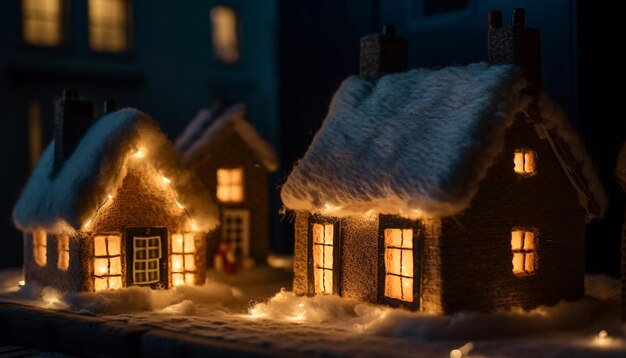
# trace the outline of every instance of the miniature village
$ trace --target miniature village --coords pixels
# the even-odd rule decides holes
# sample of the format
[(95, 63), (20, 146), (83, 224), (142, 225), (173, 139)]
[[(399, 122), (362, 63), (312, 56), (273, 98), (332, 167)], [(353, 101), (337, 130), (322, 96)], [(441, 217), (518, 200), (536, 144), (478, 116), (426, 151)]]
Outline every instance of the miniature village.
[[(274, 137), (269, 135), (254, 100), (213, 100), (203, 107), (182, 110), (174, 116), (181, 125), (175, 136), (166, 127), (169, 119), (151, 115), (153, 109), (102, 97), (92, 87), (54, 87), (50, 140), (31, 161), (32, 167), (11, 204), (10, 222), (18, 233), (23, 255), (22, 267), (0, 268), (0, 354), (23, 356), (36, 352), (85, 356), (216, 356), (485, 357), (618, 357), (626, 355), (626, 279), (589, 271), (588, 228), (609, 215), (614, 190), (626, 190), (626, 146), (620, 147), (611, 169), (616, 188), (609, 188), (580, 131), (544, 80), (542, 29), (527, 26), (527, 10), (515, 7), (510, 15), (495, 9), (481, 15), (483, 57), (476, 61), (435, 66), (413, 66), (411, 59), (418, 44), (405, 38), (395, 24), (385, 24), (378, 33), (363, 33), (355, 47), (359, 65), (327, 94), (320, 123), (294, 161), (286, 160)], [(239, 43), (232, 46), (235, 12), (218, 5), (211, 12), (216, 57), (227, 64), (239, 61)], [(129, 44), (110, 30), (91, 39), (106, 51), (124, 51)], [(286, 227), (292, 252), (276, 251), (277, 223)], [(36, 24), (24, 35), (40, 45), (54, 42), (54, 35), (37, 35)], [(45, 11), (34, 1), (23, 1), (23, 11)], [(111, 15), (125, 13), (102, 0)]]

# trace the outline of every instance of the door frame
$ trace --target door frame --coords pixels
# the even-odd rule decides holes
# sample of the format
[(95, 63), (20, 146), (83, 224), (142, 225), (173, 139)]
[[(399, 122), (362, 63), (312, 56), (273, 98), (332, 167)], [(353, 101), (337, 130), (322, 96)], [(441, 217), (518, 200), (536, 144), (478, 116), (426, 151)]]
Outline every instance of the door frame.
[[(124, 239), (126, 243), (126, 273), (127, 287), (134, 286), (141, 286), (153, 288), (170, 288), (169, 265), (169, 237), (167, 227), (127, 227), (124, 231)], [(133, 244), (134, 242), (133, 237), (150, 237), (153, 236), (160, 236), (161, 255), (159, 271), (160, 281), (155, 283), (147, 284), (133, 284), (134, 279), (133, 275), (134, 271), (134, 251)]]
[(220, 226), (220, 240), (224, 240), (226, 238), (225, 234), (226, 226), (223, 224), (226, 216), (226, 212), (236, 214), (232, 216), (240, 215), (245, 218), (242, 222), (243, 226), (242, 237), (242, 244), (241, 248), (242, 250), (241, 257), (235, 257), (235, 261), (239, 264), (241, 260), (251, 257), (251, 210), (244, 208), (223, 208), (221, 213)]
[[(422, 247), (424, 239), (424, 231), (422, 222), (418, 220), (411, 220), (392, 215), (379, 215), (378, 246), (378, 279), (377, 300), (379, 304), (386, 304), (393, 307), (404, 307), (416, 311), (421, 309), (421, 300), (422, 286), (423, 268), (421, 256), (423, 251)], [(414, 269), (413, 276), (413, 302), (408, 302), (388, 297), (385, 296), (385, 282), (386, 278), (385, 261), (385, 247), (384, 230), (387, 229), (413, 229), (413, 265)]]

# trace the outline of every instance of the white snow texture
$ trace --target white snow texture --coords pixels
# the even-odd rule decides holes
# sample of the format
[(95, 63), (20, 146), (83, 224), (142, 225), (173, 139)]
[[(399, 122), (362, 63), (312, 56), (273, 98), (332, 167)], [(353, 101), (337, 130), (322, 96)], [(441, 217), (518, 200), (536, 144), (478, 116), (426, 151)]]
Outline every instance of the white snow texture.
[[(387, 75), (376, 82), (357, 77), (347, 78), (334, 96), (326, 118), (304, 157), (296, 163), (280, 193), (286, 208), (342, 216), (362, 214), (372, 210), (385, 214), (425, 217), (454, 215), (467, 208), (489, 168), (502, 150), (505, 130), (513, 123), (515, 113), (525, 110), (531, 98), (523, 93), (524, 83), (516, 67), (505, 65), (490, 66), (484, 62), (461, 67), (449, 67), (439, 70), (416, 69), (407, 72)], [(557, 129), (557, 134), (568, 146), (582, 170), (593, 197), (580, 200), (583, 205), (592, 200), (599, 201), (603, 207), (604, 193), (595, 173), (593, 164), (563, 115), (556, 115), (551, 101), (543, 94), (539, 103), (544, 126)]]
[(217, 209), (210, 196), (193, 175), (183, 168), (171, 142), (167, 138), (152, 119), (137, 110), (128, 108), (108, 114), (97, 120), (88, 130), (74, 151), (57, 174), (53, 174), (54, 150), (54, 141), (51, 142), (40, 158), (13, 211), (13, 218), (17, 227), (23, 230), (44, 229), (53, 233), (72, 233), (86, 223), (109, 194), (115, 195), (127, 173), (129, 159), (140, 149), (145, 161), (149, 161), (164, 175), (171, 179), (180, 201), (194, 217), (199, 230), (208, 231), (214, 228), (218, 223)]

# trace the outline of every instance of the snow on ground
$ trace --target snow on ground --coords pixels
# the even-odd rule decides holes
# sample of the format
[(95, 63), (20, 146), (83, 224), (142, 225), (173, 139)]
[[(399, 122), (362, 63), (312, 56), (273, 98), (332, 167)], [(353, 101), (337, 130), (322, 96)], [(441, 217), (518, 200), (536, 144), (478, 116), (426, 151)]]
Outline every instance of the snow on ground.
[(15, 288), (22, 275), (18, 272), (0, 272), (0, 288), (5, 292), (0, 299), (100, 316), (106, 320), (159, 328), (201, 338), (205, 337), (261, 347), (283, 352), (329, 356), (390, 357), (516, 357), (539, 356), (563, 357), (626, 356), (626, 345), (623, 339), (623, 327), (619, 320), (619, 281), (601, 276), (588, 276), (586, 282), (588, 297), (576, 302), (563, 302), (551, 307), (539, 307), (530, 311), (517, 310), (495, 313), (459, 313), (449, 316), (438, 316), (373, 305), (334, 296), (299, 297), (279, 287), (289, 288), (291, 278), (288, 271), (265, 267), (242, 272), (235, 277), (209, 271), (209, 279), (204, 286), (190, 287), (185, 286), (167, 291), (158, 291), (135, 287), (114, 291), (97, 293), (63, 294), (48, 288), (37, 288), (27, 284), (19, 290)]

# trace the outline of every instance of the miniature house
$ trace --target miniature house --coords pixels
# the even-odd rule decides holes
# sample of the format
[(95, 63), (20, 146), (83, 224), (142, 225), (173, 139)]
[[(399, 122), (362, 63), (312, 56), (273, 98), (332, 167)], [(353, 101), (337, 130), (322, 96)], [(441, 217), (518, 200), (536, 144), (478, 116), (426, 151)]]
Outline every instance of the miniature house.
[(201, 110), (176, 141), (176, 146), (186, 167), (195, 172), (207, 189), (212, 199), (219, 204), (220, 216), (220, 228), (209, 234), (207, 258), (210, 264), (220, 245), (225, 246), (237, 264), (254, 263), (262, 264), (266, 262), (269, 246), (269, 174), (277, 169), (278, 163), (275, 153), (270, 144), (261, 137), (253, 126), (245, 117), (245, 106), (241, 104), (229, 106), (223, 106), (210, 110)]
[(406, 71), (407, 43), (390, 31), (361, 38), (360, 75), (346, 79), (335, 94), (323, 124), (303, 158), (295, 165), (280, 193), (285, 207), (295, 213), (295, 235), (294, 292), (301, 295), (334, 294), (366, 301), (443, 314), (464, 310), (490, 311), (514, 306), (529, 307), (582, 297), (584, 289), (585, 255), (585, 227), (588, 220), (602, 216), (607, 201), (591, 160), (563, 113), (541, 88), (539, 68), (539, 31), (523, 27), (523, 13), (517, 10), (511, 27), (503, 27), (501, 13), (492, 11), (488, 38), (490, 62), (435, 70), (419, 69)]
[(205, 234), (217, 225), (217, 209), (198, 181), (181, 166), (173, 146), (152, 119), (137, 110), (125, 109), (109, 112), (93, 123), (94, 107), (92, 102), (81, 100), (76, 92), (69, 90), (56, 102), (54, 139), (40, 158), (13, 211), (14, 223), (24, 232), (24, 268), (26, 282), (55, 287), (65, 291), (98, 291), (135, 285), (166, 288), (183, 284), (202, 284), (205, 278)]

